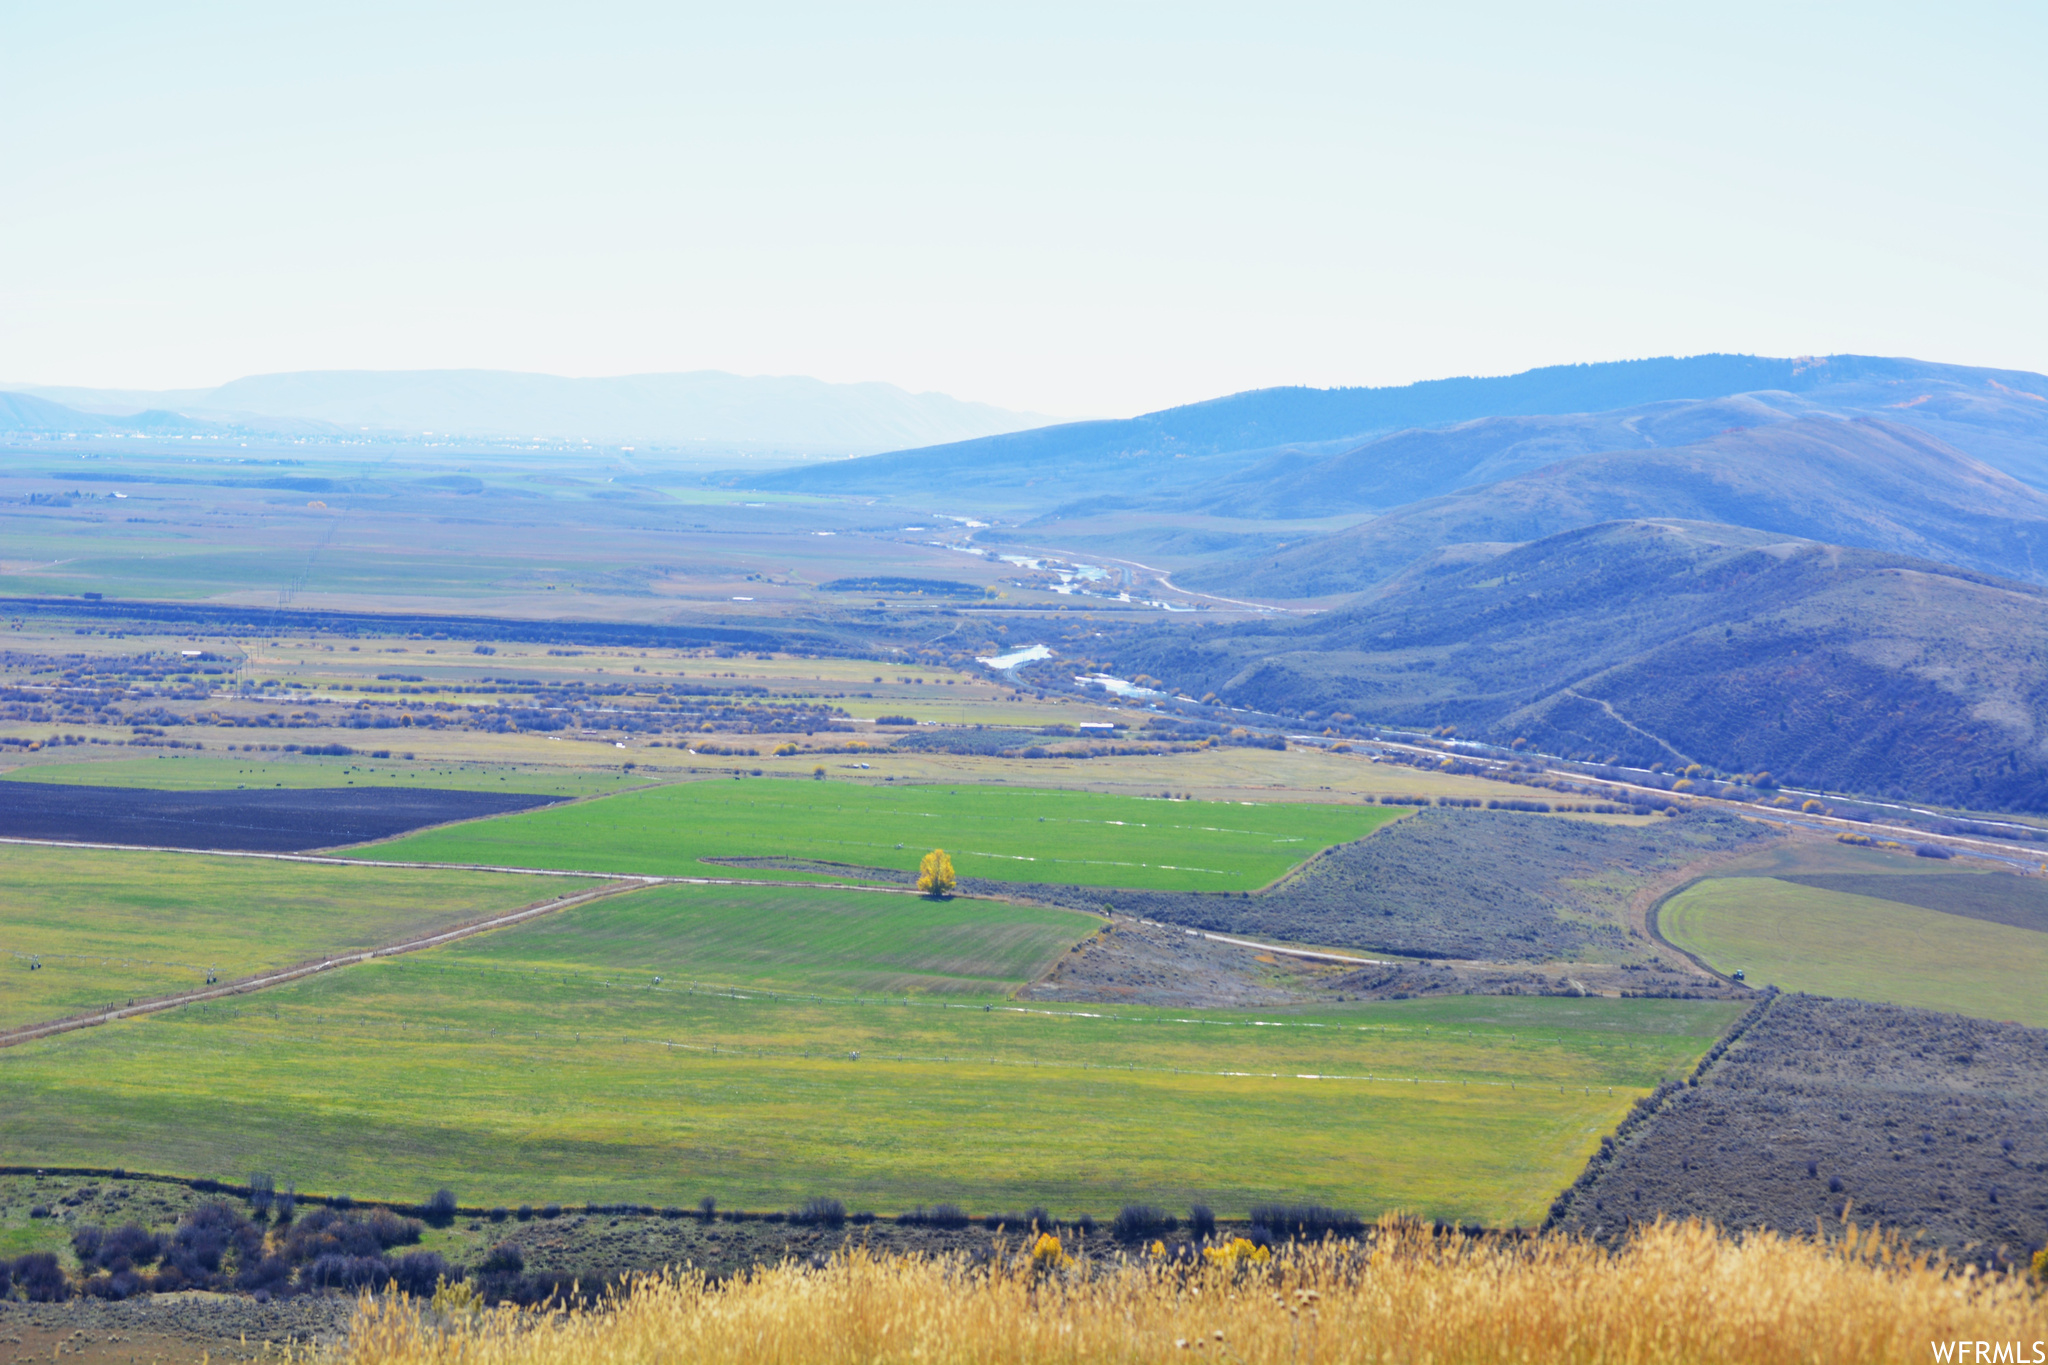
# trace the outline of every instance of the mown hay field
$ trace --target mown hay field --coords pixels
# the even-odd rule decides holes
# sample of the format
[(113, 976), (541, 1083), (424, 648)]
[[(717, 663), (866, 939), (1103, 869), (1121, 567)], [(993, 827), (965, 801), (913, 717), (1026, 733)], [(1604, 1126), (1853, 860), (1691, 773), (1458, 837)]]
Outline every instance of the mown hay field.
[[(1726, 973), (1741, 968), (1751, 984), (1919, 1007), (2048, 1027), (2048, 933), (1875, 897), (1760, 877), (1708, 879), (1684, 890), (1660, 907), (1659, 928), (1672, 942)], [(2018, 880), (1978, 875), (1967, 879), (1971, 888)], [(1916, 894), (1934, 882), (1917, 876), (1902, 894)]]
[[(946, 847), (962, 877), (1185, 891), (1244, 891), (1268, 883), (1327, 846), (1363, 837), (1398, 815), (1392, 808), (1361, 805), (1176, 801), (1057, 790), (948, 784), (864, 787), (849, 784), (766, 779), (688, 782), (414, 835), (362, 850), (362, 856), (393, 860), (704, 876), (703, 856), (783, 857), (826, 860), (913, 871), (925, 850)], [(733, 874), (788, 879), (801, 873), (730, 869)]]
[[(1202, 1261), (1191, 1267), (1070, 1259), (1068, 1247), (1033, 1244), (984, 1269), (942, 1259), (845, 1256), (820, 1269), (790, 1263), (717, 1284), (685, 1271), (641, 1281), (631, 1293), (585, 1310), (555, 1314), (429, 1309), (398, 1297), (362, 1303), (340, 1357), (349, 1365), (565, 1365), (670, 1359), (742, 1365), (820, 1365), (966, 1360), (1023, 1365), (1200, 1360), (1372, 1365), (1517, 1361), (1537, 1365), (1885, 1365), (1947, 1360), (2035, 1360), (2048, 1338), (2048, 1300), (2013, 1276), (1954, 1277), (1878, 1238), (1828, 1245), (1767, 1235), (1730, 1239), (1699, 1223), (1650, 1227), (1617, 1256), (1563, 1237), (1529, 1242), (1441, 1240), (1412, 1225), (1382, 1226), (1367, 1251), (1340, 1244), (1281, 1254), (1268, 1264)], [(1978, 1353), (1978, 1342), (2004, 1345), (2006, 1354)]]
[[(1456, 997), (1284, 1013), (1027, 1007), (998, 992), (882, 995), (847, 989), (936, 977), (957, 988), (966, 962), (990, 973), (1026, 965), (1008, 907), (987, 903), (980, 950), (959, 922), (934, 922), (912, 897), (840, 892), (889, 924), (853, 928), (843, 904), (831, 939), (868, 962), (795, 961), (771, 896), (815, 895), (767, 888), (674, 888), (600, 900), (541, 922), (267, 992), (10, 1049), (0, 1067), (0, 1145), (23, 1161), (224, 1175), (264, 1168), (317, 1192), (408, 1198), (452, 1182), (466, 1203), (632, 1202), (786, 1208), (823, 1193), (882, 1213), (949, 1199), (986, 1211), (1044, 1204), (1060, 1213), (1106, 1215), (1133, 1196), (1239, 1214), (1261, 1199), (1299, 1198), (1497, 1223), (1533, 1223), (1636, 1096), (1694, 1063), (1740, 1007), (1716, 1002)], [(695, 964), (666, 947), (756, 921), (754, 959), (739, 945)]]
[(0, 848), (0, 1029), (203, 986), (210, 967), (225, 981), (332, 953), (367, 948), (592, 887), (590, 883), (486, 873), (335, 866), (263, 859), (15, 845)]

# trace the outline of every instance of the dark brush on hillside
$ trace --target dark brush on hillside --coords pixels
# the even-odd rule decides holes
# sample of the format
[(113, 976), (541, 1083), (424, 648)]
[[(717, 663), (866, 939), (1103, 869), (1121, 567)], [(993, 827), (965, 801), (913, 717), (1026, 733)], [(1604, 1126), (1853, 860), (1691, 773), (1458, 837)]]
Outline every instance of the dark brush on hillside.
[(1557, 1226), (1614, 1243), (1658, 1216), (1705, 1218), (1730, 1228), (1771, 1228), (1790, 1234), (1842, 1234), (1848, 1220), (1924, 1237), (1925, 1247), (1990, 1265), (2019, 1265), (2048, 1235), (2048, 1030), (1860, 1001), (1783, 994), (1689, 1086), (1673, 1091), (1646, 1121), (1597, 1155), (1556, 1219)]
[(941, 1203), (928, 1210), (921, 1205), (909, 1212), (899, 1215), (897, 1222), (905, 1226), (926, 1226), (950, 1230), (965, 1228), (971, 1220), (965, 1210), (953, 1203)]
[(788, 1217), (795, 1223), (836, 1228), (842, 1226), (847, 1220), (847, 1211), (843, 1202), (835, 1198), (823, 1197), (812, 1197)]
[(324, 1206), (290, 1226), (281, 1221), (271, 1235), (231, 1204), (215, 1200), (193, 1208), (168, 1235), (157, 1235), (131, 1223), (110, 1233), (89, 1225), (76, 1230), (72, 1244), (84, 1277), (80, 1290), (92, 1298), (121, 1299), (145, 1292), (237, 1290), (267, 1296), (326, 1289), (376, 1289), (394, 1285), (408, 1293), (431, 1294), (440, 1277), (459, 1278), (461, 1273), (435, 1253), (410, 1253), (392, 1260), (390, 1250), (419, 1241), (422, 1224), (379, 1208), (363, 1215)]
[(442, 1188), (433, 1193), (422, 1207), (422, 1215), (428, 1224), (435, 1227), (446, 1227), (452, 1222), (458, 1210), (458, 1202), (452, 1190)]
[[(1714, 813), (1695, 813), (1640, 829), (1511, 812), (1431, 807), (1318, 857), (1270, 890), (1248, 894), (1116, 890), (1116, 913), (1200, 930), (1258, 935), (1422, 958), (1474, 959), (1497, 962), (1629, 961), (1649, 954), (1649, 943), (1629, 937), (1622, 914), (1632, 887), (1706, 855), (1780, 837), (1769, 827)], [(1102, 889), (997, 883), (965, 879), (960, 889), (969, 894), (1004, 891), (1048, 903), (1098, 912), (1106, 902)]]
[(1250, 1209), (1250, 1220), (1254, 1228), (1262, 1230), (1274, 1239), (1314, 1242), (1330, 1237), (1356, 1237), (1364, 1231), (1364, 1222), (1354, 1213), (1314, 1203), (1258, 1205)]
[(56, 1256), (47, 1252), (31, 1252), (14, 1259), (4, 1280), (11, 1281), (12, 1288), (19, 1291), (22, 1297), (32, 1303), (54, 1303), (67, 1301), (71, 1296), (71, 1286)]
[(1122, 1207), (1110, 1226), (1110, 1234), (1120, 1242), (1135, 1242), (1161, 1237), (1175, 1231), (1179, 1225), (1178, 1218), (1165, 1210), (1149, 1204), (1133, 1203)]

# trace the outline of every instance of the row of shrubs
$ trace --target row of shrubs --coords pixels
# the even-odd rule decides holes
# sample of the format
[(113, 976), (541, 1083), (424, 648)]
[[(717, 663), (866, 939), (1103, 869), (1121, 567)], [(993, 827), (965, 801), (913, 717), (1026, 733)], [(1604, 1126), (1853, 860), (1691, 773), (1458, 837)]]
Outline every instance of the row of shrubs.
[[(429, 1297), (443, 1283), (472, 1278), (486, 1301), (530, 1304), (570, 1296), (576, 1276), (525, 1273), (523, 1250), (514, 1242), (500, 1242), (470, 1272), (429, 1251), (391, 1252), (418, 1242), (423, 1224), (380, 1207), (364, 1212), (322, 1207), (294, 1221), (287, 1196), (262, 1191), (260, 1212), (278, 1214), (274, 1229), (221, 1200), (194, 1207), (169, 1233), (156, 1233), (132, 1223), (111, 1230), (84, 1225), (71, 1238), (82, 1274), (76, 1287), (50, 1252), (0, 1261), (0, 1300), (18, 1295), (39, 1302), (63, 1302), (76, 1293), (109, 1300), (180, 1290), (241, 1291), (264, 1301), (297, 1293), (386, 1291)], [(1252, 1240), (1258, 1243), (1359, 1235), (1365, 1226), (1355, 1214), (1314, 1204), (1264, 1205), (1251, 1210)], [(1089, 1235), (1102, 1229), (1090, 1215), (1062, 1223), (1043, 1208), (973, 1219), (957, 1205), (945, 1203), (899, 1215), (899, 1225), (960, 1229), (978, 1221), (991, 1232), (1074, 1231)], [(1106, 1226), (1107, 1235), (1122, 1243), (1141, 1243), (1175, 1235), (1184, 1220), (1157, 1206), (1130, 1203)], [(875, 1221), (873, 1214), (850, 1214), (838, 1199), (813, 1198), (793, 1212), (761, 1216), (768, 1220), (835, 1227)], [(1216, 1236), (1213, 1211), (1196, 1204), (1185, 1221), (1186, 1233), (1198, 1242)], [(653, 1214), (650, 1205), (589, 1206), (589, 1212)], [(694, 1212), (708, 1220), (722, 1215), (708, 1198)], [(600, 1293), (602, 1285), (588, 1285), (576, 1294)], [(680, 1209), (661, 1209), (663, 1215), (683, 1217)], [(727, 1220), (750, 1216), (725, 1210)]]
[[(1103, 1232), (1121, 1242), (1139, 1242), (1178, 1232), (1183, 1222), (1176, 1215), (1147, 1204), (1128, 1204), (1105, 1226), (1089, 1214), (1062, 1221), (1040, 1206), (1021, 1213), (996, 1213), (974, 1216), (955, 1203), (941, 1203), (929, 1208), (921, 1205), (894, 1218), (898, 1226), (959, 1230), (978, 1224), (990, 1232), (1056, 1231), (1067, 1228), (1090, 1236)], [(595, 1215), (632, 1215), (740, 1222), (749, 1220), (817, 1226), (869, 1225), (879, 1220), (872, 1212), (849, 1212), (840, 1199), (814, 1197), (795, 1210), (755, 1213), (721, 1208), (708, 1196), (694, 1210), (633, 1204), (587, 1205), (584, 1212)], [(1257, 1206), (1251, 1212), (1251, 1224), (1276, 1239), (1318, 1240), (1325, 1235), (1354, 1236), (1365, 1227), (1356, 1215), (1314, 1204)], [(1187, 1232), (1198, 1239), (1214, 1236), (1216, 1223), (1212, 1210), (1196, 1204), (1185, 1221)], [(503, 1221), (508, 1212), (501, 1208), (488, 1212), (492, 1221)], [(542, 1210), (543, 1217), (559, 1216), (559, 1206), (549, 1205)], [(532, 1209), (522, 1206), (517, 1217), (530, 1217)]]
[[(440, 1281), (462, 1276), (436, 1252), (412, 1252), (393, 1258), (386, 1253), (419, 1241), (423, 1223), (380, 1208), (363, 1213), (321, 1207), (294, 1222), (288, 1205), (274, 1200), (280, 1217), (272, 1232), (227, 1201), (209, 1201), (189, 1211), (171, 1232), (159, 1234), (132, 1223), (112, 1230), (86, 1225), (73, 1232), (72, 1247), (82, 1270), (78, 1292), (94, 1298), (123, 1299), (147, 1292), (240, 1290), (264, 1299), (294, 1293), (396, 1286), (408, 1293), (431, 1294)], [(69, 1299), (73, 1288), (59, 1269), (16, 1262), (14, 1278), (28, 1298), (44, 1301)]]
[[(1184, 1231), (1198, 1241), (1216, 1236), (1216, 1220), (1213, 1211), (1205, 1205), (1193, 1205), (1185, 1222), (1173, 1213), (1151, 1204), (1126, 1204), (1105, 1228), (1088, 1214), (1072, 1220), (1058, 1220), (1041, 1207), (1022, 1214), (987, 1214), (978, 1220), (989, 1231), (1074, 1230), (1089, 1236), (1101, 1232), (1120, 1242), (1135, 1243), (1154, 1240)], [(1352, 1237), (1363, 1233), (1366, 1224), (1355, 1214), (1315, 1203), (1254, 1205), (1249, 1214), (1255, 1242), (1286, 1240), (1318, 1241), (1327, 1236)], [(898, 1217), (898, 1224), (958, 1229), (977, 1221), (955, 1204), (941, 1204), (929, 1209), (921, 1207)]]
[[(436, 1252), (390, 1253), (419, 1242), (425, 1222), (444, 1227), (462, 1212), (453, 1192), (443, 1188), (415, 1207), (418, 1219), (379, 1205), (359, 1210), (347, 1196), (329, 1197), (303, 1216), (297, 1216), (298, 1195), (259, 1172), (242, 1188), (207, 1179), (189, 1182), (204, 1192), (232, 1191), (247, 1198), (249, 1213), (218, 1199), (190, 1210), (173, 1230), (161, 1234), (132, 1223), (110, 1230), (87, 1224), (71, 1237), (82, 1275), (75, 1288), (54, 1255), (39, 1252), (0, 1263), (0, 1300), (18, 1295), (36, 1301), (63, 1301), (75, 1293), (120, 1300), (147, 1292), (239, 1290), (263, 1299), (303, 1292), (386, 1290), (429, 1296), (441, 1282), (470, 1277)], [(1136, 1244), (1176, 1234), (1184, 1224), (1178, 1216), (1150, 1204), (1127, 1204), (1105, 1228), (1089, 1215), (1062, 1222), (1043, 1208), (973, 1218), (957, 1204), (945, 1203), (900, 1214), (897, 1224), (961, 1230), (977, 1222), (991, 1232), (1076, 1231)], [(873, 1224), (874, 1213), (850, 1213), (839, 1199), (815, 1196), (793, 1211), (755, 1214), (720, 1207), (708, 1196), (693, 1210), (637, 1204), (589, 1204), (583, 1213), (759, 1221), (830, 1227)], [(497, 1244), (474, 1270), (477, 1286), (488, 1301), (531, 1303), (570, 1296), (575, 1276), (525, 1275), (522, 1249), (510, 1241)], [(1355, 1215), (1314, 1204), (1258, 1206), (1251, 1211), (1252, 1239), (1260, 1243), (1358, 1235), (1364, 1226)], [(558, 1218), (567, 1210), (553, 1203), (476, 1211), (493, 1222)], [(1210, 1208), (1196, 1204), (1184, 1223), (1196, 1241), (1215, 1236), (1216, 1221)], [(574, 1296), (601, 1292), (603, 1285), (587, 1285)]]
[[(380, 1208), (364, 1213), (321, 1208), (294, 1223), (281, 1223), (267, 1240), (260, 1224), (224, 1202), (210, 1202), (190, 1212), (172, 1234), (158, 1236), (132, 1224), (109, 1233), (94, 1227), (80, 1228), (72, 1240), (84, 1275), (75, 1292), (91, 1297), (123, 1299), (142, 1293), (197, 1289), (250, 1292), (259, 1302), (299, 1293), (395, 1291), (425, 1299), (446, 1283), (470, 1280), (487, 1303), (592, 1303), (616, 1283), (563, 1273), (525, 1274), (523, 1251), (510, 1241), (493, 1247), (471, 1273), (432, 1251), (390, 1252), (418, 1241), (423, 1224)], [(14, 1282), (31, 1301), (64, 1301), (74, 1292), (55, 1257), (45, 1253), (15, 1262)], [(0, 1263), (0, 1298), (8, 1297), (4, 1263)]]
[[(1871, 847), (1893, 850), (1906, 850), (1910, 845), (1897, 841), (1877, 838), (1859, 833), (1843, 833), (1836, 836), (1837, 842), (1860, 847)], [(1949, 860), (1954, 856), (1952, 850), (1944, 846), (1925, 843), (1920, 843), (1910, 846), (1913, 853), (1918, 857), (1941, 860)]]
[[(245, 1197), (254, 1217), (234, 1216), (261, 1240), (262, 1225), (275, 1218), (281, 1243), (296, 1250), (317, 1234), (339, 1243), (321, 1250), (359, 1256), (418, 1241), (421, 1223), (444, 1228), (463, 1215), (495, 1222), (549, 1220), (576, 1213), (592, 1216), (634, 1216), (838, 1227), (879, 1222), (873, 1212), (850, 1212), (839, 1198), (813, 1197), (794, 1210), (757, 1212), (722, 1207), (709, 1195), (693, 1208), (634, 1203), (545, 1204), (463, 1209), (452, 1191), (442, 1188), (417, 1205), (358, 1207), (349, 1196), (302, 1196), (290, 1189), (278, 1189), (271, 1175), (256, 1173), (245, 1187), (202, 1178), (187, 1183), (200, 1193), (229, 1193)], [(978, 1224), (991, 1232), (1070, 1229), (1094, 1236), (1106, 1227), (1090, 1214), (1062, 1221), (1041, 1206), (1024, 1212), (973, 1215), (951, 1202), (906, 1211), (893, 1219), (896, 1224), (955, 1230)], [(1273, 1236), (1319, 1238), (1327, 1232), (1353, 1236), (1363, 1225), (1353, 1216), (1312, 1204), (1259, 1206), (1251, 1211), (1252, 1225), (1271, 1229)], [(123, 1255), (132, 1265), (148, 1265), (171, 1243), (131, 1225), (110, 1233), (84, 1227), (74, 1236), (74, 1248), (90, 1271), (104, 1246), (108, 1263)], [(1127, 1204), (1106, 1226), (1108, 1235), (1124, 1241), (1148, 1240), (1180, 1229), (1181, 1219), (1149, 1204)], [(1216, 1220), (1206, 1205), (1193, 1206), (1185, 1225), (1196, 1238), (1213, 1235)], [(293, 1223), (300, 1201), (321, 1206)], [(31, 1215), (48, 1218), (51, 1210), (39, 1205)], [(305, 1252), (292, 1251), (294, 1264), (311, 1258)], [(232, 1208), (218, 1202), (202, 1208)]]
[[(1377, 798), (1379, 805), (1400, 806), (1486, 809), (1531, 813), (1570, 812), (1608, 814), (1647, 814), (1673, 807), (1672, 802), (1646, 801), (1634, 804), (1610, 801), (1579, 802), (1552, 802), (1519, 798), (1491, 798), (1413, 795), (1385, 795)], [(1371, 803), (1376, 799), (1368, 795), (1363, 801)]]

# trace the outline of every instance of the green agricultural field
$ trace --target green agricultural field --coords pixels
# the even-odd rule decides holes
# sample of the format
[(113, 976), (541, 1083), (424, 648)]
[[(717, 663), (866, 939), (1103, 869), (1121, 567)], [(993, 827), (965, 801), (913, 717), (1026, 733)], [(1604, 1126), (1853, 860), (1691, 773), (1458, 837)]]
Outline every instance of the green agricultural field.
[[(940, 784), (891, 787), (767, 779), (688, 782), (537, 812), (500, 817), (399, 839), (361, 852), (378, 859), (678, 875), (725, 874), (698, 861), (705, 857), (793, 857), (914, 870), (924, 850), (947, 848), (961, 876), (1112, 887), (1214, 891), (1249, 890), (1267, 884), (1326, 846), (1363, 837), (1397, 815), (1392, 809), (1360, 805), (1175, 801), (1055, 790)], [(734, 872), (790, 880), (789, 871)]]
[(1036, 978), (1104, 921), (1069, 911), (959, 899), (940, 901), (895, 892), (767, 887), (665, 886), (578, 908), (525, 925), (519, 932), (480, 936), (439, 959), (494, 970), (594, 973), (629, 984), (711, 982), (751, 989), (889, 994), (944, 992), (998, 995)]
[(344, 867), (216, 856), (5, 846), (0, 853), (0, 1029), (202, 986), (209, 966), (229, 980), (338, 951), (367, 948), (435, 928), (459, 924), (577, 890), (593, 889), (587, 884), (487, 873)]
[(1780, 880), (1830, 891), (1872, 897), (1974, 919), (2048, 932), (2048, 880), (2001, 873), (1941, 873), (1904, 878), (1889, 873), (1781, 875)]
[[(404, 1197), (448, 1183), (468, 1202), (693, 1202), (708, 1192), (728, 1206), (777, 1208), (823, 1193), (882, 1212), (950, 1198), (984, 1211), (1043, 1202), (1057, 1212), (1109, 1214), (1125, 1198), (1209, 1202), (1227, 1216), (1269, 1197), (1312, 1197), (1372, 1211), (1399, 1207), (1443, 1217), (1532, 1223), (1637, 1095), (1694, 1064), (1741, 1006), (1718, 1002), (1458, 998), (1261, 1013), (1022, 1006), (1006, 994), (869, 994), (898, 978), (953, 978), (965, 956), (991, 974), (1022, 969), (1051, 939), (1043, 919), (1016, 931), (1016, 908), (983, 902), (979, 936), (908, 897), (829, 892), (818, 914), (875, 923), (833, 926), (808, 970), (775, 916), (805, 913), (773, 895), (677, 888), (602, 901), (532, 925), (210, 1006), (189, 1008), (11, 1049), (0, 1067), (0, 1146), (22, 1161), (220, 1174), (267, 1168), (309, 1190)], [(664, 920), (686, 945), (751, 916), (762, 923), (673, 977), (661, 971), (681, 950), (664, 941)]]
[[(187, 534), (154, 534), (94, 515), (73, 515), (60, 524), (48, 518), (5, 517), (12, 555), (48, 561), (38, 569), (0, 575), (9, 593), (101, 591), (113, 597), (167, 600), (202, 600), (246, 592), (253, 586), (284, 582), (307, 571), (306, 544), (328, 528), (329, 514), (299, 509), (257, 532), (254, 543), (242, 544), (252, 528), (237, 525), (233, 531), (207, 523), (211, 510), (179, 499)], [(359, 519), (319, 555), (312, 590), (331, 597), (431, 596), (464, 605), (500, 592), (504, 584), (534, 572), (534, 560), (504, 553), (508, 542), (489, 543), (489, 532), (471, 538), (450, 535), (445, 523), (437, 544), (406, 534), (374, 535), (358, 545), (362, 523)], [(249, 490), (208, 490), (205, 502), (247, 506)]]
[[(1709, 879), (1667, 900), (1659, 913), (1659, 929), (1675, 944), (1725, 972), (1742, 967), (1752, 983), (2048, 1026), (2048, 996), (2040, 985), (2048, 976), (2048, 933), (1886, 899), (1759, 877)], [(1924, 895), (1932, 877), (1913, 877), (1900, 894)], [(1973, 883), (2006, 880), (1979, 875)]]
[(421, 787), (574, 796), (606, 794), (648, 785), (648, 780), (616, 769), (595, 770), (516, 764), (418, 761), (356, 757), (297, 756), (279, 757), (178, 753), (97, 761), (29, 763), (0, 775), (0, 780), (176, 790), (219, 790), (249, 787), (321, 788), (347, 785)]

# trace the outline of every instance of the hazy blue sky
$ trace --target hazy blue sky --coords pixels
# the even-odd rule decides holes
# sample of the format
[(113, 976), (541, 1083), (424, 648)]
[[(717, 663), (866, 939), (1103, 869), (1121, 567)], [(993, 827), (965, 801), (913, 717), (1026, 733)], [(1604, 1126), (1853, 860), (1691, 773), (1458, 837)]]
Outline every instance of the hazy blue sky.
[(2048, 370), (2047, 4), (1939, 5), (964, 5), (98, 4), (0, 1), (0, 381), (148, 386), (207, 385), (246, 373), (309, 368), (501, 367), (586, 375), (701, 368), (887, 381), (1050, 414), (1123, 414), (1271, 383), (1380, 384), (1557, 362), (1720, 350), (1783, 354), (1853, 351)]

